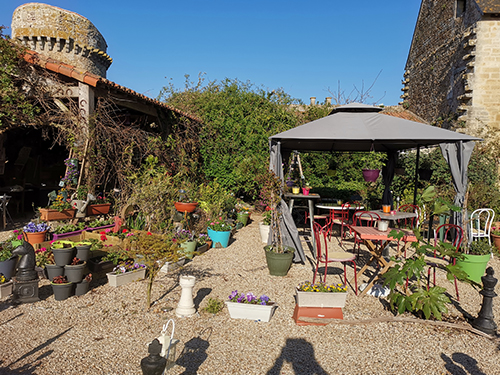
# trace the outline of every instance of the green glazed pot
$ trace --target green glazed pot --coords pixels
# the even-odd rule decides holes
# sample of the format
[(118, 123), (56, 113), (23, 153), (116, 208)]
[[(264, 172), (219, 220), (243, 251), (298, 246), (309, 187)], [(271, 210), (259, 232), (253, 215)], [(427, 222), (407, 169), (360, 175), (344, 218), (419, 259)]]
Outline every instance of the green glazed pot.
[(249, 215), (248, 213), (237, 213), (237, 221), (243, 224), (243, 226), (246, 226), (248, 221)]

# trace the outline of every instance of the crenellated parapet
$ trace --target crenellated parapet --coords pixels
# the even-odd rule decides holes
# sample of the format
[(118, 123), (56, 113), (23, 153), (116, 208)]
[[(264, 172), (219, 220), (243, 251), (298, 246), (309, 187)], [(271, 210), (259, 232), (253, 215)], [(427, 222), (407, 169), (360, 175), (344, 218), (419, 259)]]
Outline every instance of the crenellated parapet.
[(18, 39), (28, 48), (39, 53), (72, 65), (83, 70), (106, 78), (106, 72), (112, 62), (111, 57), (106, 53), (107, 47), (105, 39), (95, 26), (87, 19), (79, 14), (46, 4), (36, 3), (30, 3), (17, 7), (12, 18), (12, 38)]

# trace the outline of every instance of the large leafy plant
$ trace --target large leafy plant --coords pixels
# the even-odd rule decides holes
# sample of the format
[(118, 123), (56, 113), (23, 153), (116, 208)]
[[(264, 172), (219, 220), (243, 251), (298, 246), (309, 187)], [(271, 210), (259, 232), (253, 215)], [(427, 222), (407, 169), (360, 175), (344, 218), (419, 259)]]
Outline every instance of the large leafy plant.
[[(451, 302), (446, 293), (446, 289), (439, 286), (428, 287), (427, 282), (427, 269), (429, 266), (426, 261), (426, 255), (432, 254), (436, 251), (437, 256), (441, 258), (447, 257), (459, 259), (464, 256), (456, 251), (455, 247), (448, 243), (440, 242), (435, 246), (427, 244), (421, 244), (422, 237), (418, 231), (414, 231), (418, 241), (411, 244), (415, 251), (412, 256), (404, 260), (400, 260), (392, 259), (396, 264), (387, 271), (384, 275), (384, 285), (390, 287), (390, 293), (388, 297), (391, 308), (396, 310), (400, 315), (407, 311), (412, 313), (423, 314), (425, 319), (435, 318), (441, 320), (443, 314), (448, 312), (447, 305)], [(449, 281), (453, 281), (455, 276), (458, 280), (469, 282), (467, 274), (456, 265), (451, 263), (445, 266), (435, 264), (444, 270)], [(403, 231), (393, 230), (388, 234), (395, 239), (401, 239), (404, 235)]]

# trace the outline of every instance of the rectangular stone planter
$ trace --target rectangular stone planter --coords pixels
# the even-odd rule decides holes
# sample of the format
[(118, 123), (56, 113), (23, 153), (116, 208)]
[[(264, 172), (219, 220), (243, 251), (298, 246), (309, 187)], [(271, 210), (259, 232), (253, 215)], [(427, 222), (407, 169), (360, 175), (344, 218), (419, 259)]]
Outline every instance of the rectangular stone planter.
[(129, 283), (135, 281), (145, 279), (146, 269), (141, 269), (139, 270), (133, 271), (119, 274), (107, 273), (108, 281), (109, 285), (113, 287), (118, 287)]
[(45, 221), (68, 220), (74, 218), (76, 210), (74, 209), (67, 209), (60, 211), (54, 209), (40, 208), (39, 210), (41, 215), (40, 219), (44, 221)]
[(274, 302), (270, 305), (260, 305), (241, 303), (226, 301), (226, 305), (230, 314), (231, 318), (236, 319), (247, 319), (265, 322), (269, 322), (277, 306)]
[(343, 308), (345, 305), (347, 294), (347, 292), (338, 293), (314, 292), (305, 292), (296, 290), (296, 299), (298, 307), (336, 307)]
[(0, 285), (0, 298), (2, 298), (10, 296), (12, 293), (13, 285), (13, 281), (11, 280), (5, 283), (1, 284)]

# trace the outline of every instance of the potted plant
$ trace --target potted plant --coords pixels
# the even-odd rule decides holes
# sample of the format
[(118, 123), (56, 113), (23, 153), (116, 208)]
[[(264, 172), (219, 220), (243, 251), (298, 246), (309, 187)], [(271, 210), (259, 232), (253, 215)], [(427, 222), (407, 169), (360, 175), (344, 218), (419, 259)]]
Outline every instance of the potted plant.
[(80, 296), (85, 294), (88, 292), (91, 280), (92, 280), (92, 274), (90, 273), (86, 275), (81, 282), (76, 284), (75, 287), (75, 294), (76, 296)]
[(86, 213), (87, 207), (89, 203), (88, 188), (82, 185), (77, 188), (75, 193), (71, 197), (71, 202), (72, 206), (76, 209), (75, 217), (80, 218), (85, 217)]
[(40, 243), (45, 241), (46, 235), (49, 230), (50, 230), (50, 226), (45, 223), (38, 224), (32, 221), (31, 220), (28, 224), (23, 227), (23, 234), (26, 241), (32, 245)]
[(76, 250), (72, 241), (62, 240), (58, 240), (51, 243), (51, 250), (53, 253), (56, 266), (61, 266), (63, 267), (71, 263), (76, 254)]
[(4, 275), (9, 280), (14, 276), (18, 259), (18, 256), (12, 254), (12, 251), (23, 243), (23, 237), (18, 230), (14, 230), (12, 236), (7, 240), (1, 243), (0, 244), (0, 273)]
[(74, 285), (72, 282), (68, 282), (66, 276), (57, 276), (52, 279), (51, 285), (54, 293), (55, 300), (60, 301), (64, 300), (68, 298), (74, 294)]
[(269, 300), (269, 297), (265, 295), (258, 297), (252, 293), (239, 293), (235, 289), (228, 298), (229, 300), (225, 302), (231, 318), (238, 319), (247, 319), (265, 322), (269, 322), (277, 305)]
[(248, 220), (250, 216), (250, 208), (243, 204), (238, 204), (236, 207), (237, 214), (236, 215), (236, 220), (241, 223), (242, 223), (242, 226), (246, 226), (248, 222)]
[(36, 268), (43, 270), (45, 270), (45, 276), (50, 280), (57, 276), (62, 276), (64, 273), (64, 267), (55, 265), (54, 256), (51, 250), (44, 247), (39, 248), (35, 250), (35, 256)]
[(76, 257), (85, 262), (89, 260), (91, 251), (92, 243), (91, 241), (85, 240), (83, 241), (75, 242), (74, 245), (76, 249)]
[(110, 210), (111, 204), (109, 197), (109, 195), (102, 193), (104, 194), (101, 194), (97, 195), (96, 200), (91, 203), (87, 206), (87, 215), (90, 216), (100, 215), (104, 215), (108, 214)]
[(81, 282), (84, 276), (84, 272), (86, 264), (86, 262), (76, 257), (74, 257), (71, 263), (67, 265), (64, 266), (64, 274), (69, 282), (77, 283)]
[(282, 215), (278, 208), (281, 204), (281, 197), (283, 190), (283, 186), (282, 182), (272, 171), (268, 170), (266, 174), (263, 174), (260, 181), (263, 186), (261, 192), (261, 196), (269, 208), (271, 218), (270, 222), (271, 240), (271, 244), (264, 247), (268, 268), (271, 275), (278, 276), (286, 276), (292, 263), (295, 250), (294, 248), (283, 244), (282, 233)]
[(304, 187), (302, 187), (302, 194), (305, 195), (309, 195), (311, 188), (309, 184), (309, 183), (306, 182)]
[(343, 308), (345, 305), (347, 294), (347, 287), (343, 284), (326, 284), (321, 282), (313, 284), (307, 281), (298, 285), (296, 289), (296, 301), (298, 306), (303, 307), (336, 307)]
[(146, 266), (133, 261), (127, 261), (119, 263), (111, 272), (107, 274), (109, 285), (113, 287), (117, 287), (135, 281), (140, 280), (145, 278), (146, 272)]
[(76, 236), (80, 234), (85, 230), (86, 226), (84, 222), (79, 222), (76, 224), (70, 224), (72, 223), (64, 224), (60, 225), (54, 228), (52, 228), (52, 239), (55, 240), (63, 239), (69, 237)]
[(370, 151), (363, 156), (360, 160), (364, 163), (363, 174), (364, 179), (368, 182), (375, 182), (379, 176), (381, 168), (385, 165), (385, 155), (381, 153), (373, 151)]
[(270, 213), (271, 208), (267, 205), (263, 214), (263, 218), (262, 222), (259, 223), (259, 227), (261, 238), (262, 243), (267, 243), (268, 241), (270, 228), (271, 220), (271, 211)]
[(461, 258), (457, 259), (456, 264), (468, 275), (469, 279), (479, 284), (481, 283), (481, 277), (485, 275), (485, 271), (492, 254), (492, 248), (487, 239), (479, 239), (481, 240), (472, 241), (465, 250), (465, 252)]
[(178, 242), (180, 248), (179, 251), (180, 254), (185, 256), (188, 259), (192, 259), (196, 250), (197, 246), (197, 240), (195, 240), (195, 235), (188, 229), (181, 229), (176, 231), (174, 235), (174, 241)]
[(500, 228), (496, 227), (492, 230), (490, 234), (493, 243), (497, 250), (498, 251), (500, 251)]
[(0, 274), (0, 298), (3, 298), (8, 296), (12, 294), (12, 291), (13, 281), (8, 279), (1, 273)]
[(72, 219), (75, 215), (76, 210), (71, 203), (71, 199), (68, 195), (68, 192), (65, 188), (61, 188), (57, 193), (54, 191), (49, 194), (50, 203), (48, 208), (39, 208), (40, 215), (40, 220), (47, 221), (65, 220)]
[(215, 219), (209, 222), (207, 230), (208, 235), (213, 242), (212, 247), (220, 247), (224, 248), (228, 246), (229, 241), (231, 234), (232, 226), (224, 221), (222, 217), (217, 218), (219, 219)]

